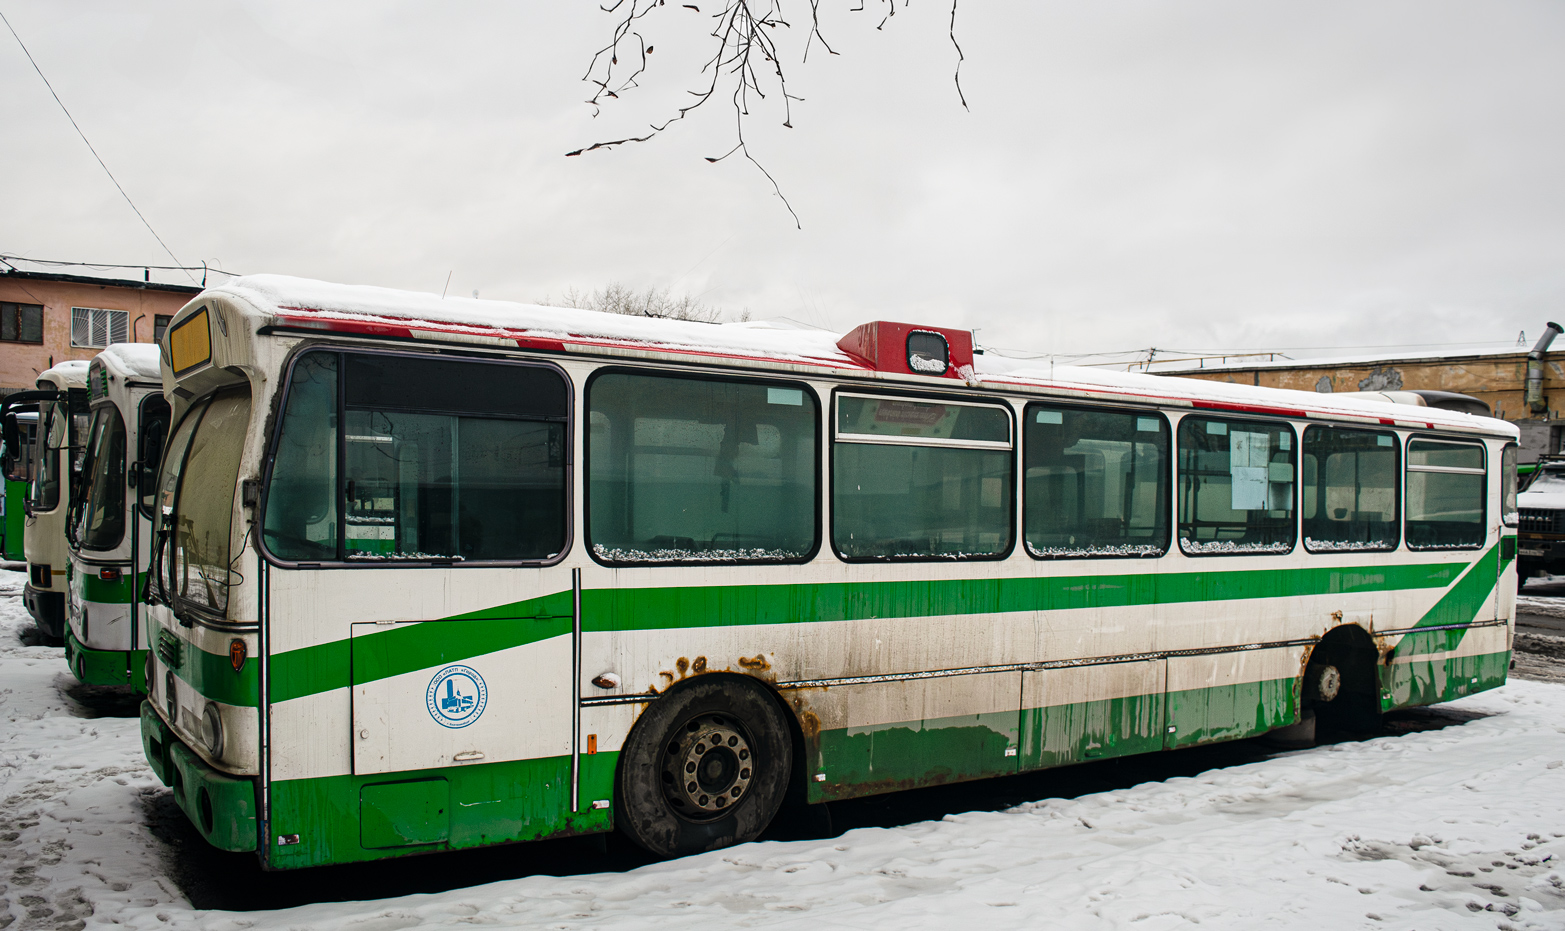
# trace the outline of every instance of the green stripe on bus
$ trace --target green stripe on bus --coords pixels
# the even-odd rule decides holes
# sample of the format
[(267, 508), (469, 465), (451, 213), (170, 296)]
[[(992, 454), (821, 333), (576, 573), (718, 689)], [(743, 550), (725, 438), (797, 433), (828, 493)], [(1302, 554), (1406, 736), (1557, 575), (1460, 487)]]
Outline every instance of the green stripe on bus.
[[(1468, 570), (1414, 626), (1419, 627), (1434, 627), (1472, 622), (1497, 585), (1499, 572), (1499, 545), (1493, 547), (1471, 565)], [(1446, 651), (1455, 648), (1466, 634), (1465, 628), (1456, 630), (1418, 631), (1405, 635), (1392, 652), (1404, 656)]]
[(78, 566), (75, 581), (78, 586), (79, 597), (83, 601), (104, 604), (130, 604), (133, 600), (133, 586), (128, 572), (124, 572), (124, 567), (109, 567), (120, 569), (123, 575), (114, 581), (106, 581), (99, 578), (95, 566)]
[(568, 633), (571, 628), (572, 592), (568, 591), (455, 616), (444, 621), (465, 621), (460, 627), (445, 626), (444, 622), (394, 625), (385, 630), (360, 636), (359, 671), (350, 669), (355, 653), (346, 639), (280, 653), (271, 659), (269, 700), (284, 701), (386, 677), (519, 646)]
[(760, 585), (587, 590), (583, 592), (583, 630), (589, 633), (696, 627), (1004, 613), (1203, 602), (1447, 587), (1466, 567), (1462, 562), (1374, 567), (1280, 569), (1009, 579), (943, 580), (791, 585)]
[[(1467, 567), (1459, 562), (1399, 566), (1225, 571), (1039, 578), (585, 590), (583, 594), (583, 631), (600, 632), (1000, 613), (1441, 588), (1450, 584)], [(271, 700), (283, 701), (534, 642), (563, 633), (569, 625), (539, 623), (540, 617), (569, 622), (570, 591), (459, 615), (448, 620), (491, 620), (504, 622), (459, 631), (427, 624), (398, 626), (360, 637), (361, 649), (388, 637), (384, 658), (369, 659), (361, 672), (350, 671), (350, 641), (346, 639), (280, 653), (272, 659)], [(428, 651), (438, 648), (440, 660)]]
[[(198, 693), (207, 699), (231, 705), (253, 707), (258, 704), (258, 663), (255, 657), (248, 657), (240, 671), (235, 671), (229, 656), (210, 653), (202, 650), (189, 641), (181, 639), (180, 662), (177, 667), (171, 666), (176, 675)], [(148, 624), (149, 648), (156, 649), (162, 630), (157, 622), (149, 619)]]

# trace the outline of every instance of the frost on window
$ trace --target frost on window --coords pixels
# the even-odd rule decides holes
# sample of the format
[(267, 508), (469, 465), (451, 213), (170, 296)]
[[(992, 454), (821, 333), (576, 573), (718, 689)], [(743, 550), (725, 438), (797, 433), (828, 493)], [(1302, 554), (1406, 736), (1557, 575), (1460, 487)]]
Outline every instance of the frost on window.
[(1179, 480), (1179, 532), (1181, 551), (1193, 555), (1285, 553), (1291, 550), (1294, 540), (1294, 516), (1296, 453), (1292, 428), (1286, 423), (1187, 417), (1180, 422), (1178, 434)]
[(619, 564), (773, 562), (802, 559), (814, 550), (818, 413), (803, 389), (743, 381), (612, 373), (595, 379), (588, 392), (588, 513), (593, 554), (602, 561)]
[(1024, 540), (1030, 554), (1038, 558), (1119, 557), (1156, 557), (1166, 552), (1169, 537), (1168, 504), (1171, 483), (1169, 458), (1170, 436), (1166, 419), (1156, 414), (1035, 404), (1028, 406), (1024, 420)]

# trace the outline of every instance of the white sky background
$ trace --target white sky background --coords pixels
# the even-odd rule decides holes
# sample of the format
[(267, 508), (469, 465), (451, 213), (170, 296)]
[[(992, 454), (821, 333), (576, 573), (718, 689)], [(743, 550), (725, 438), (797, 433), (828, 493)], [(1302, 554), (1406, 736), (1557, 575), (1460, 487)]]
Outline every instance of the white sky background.
[[(957, 20), (969, 113), (955, 97), (945, 5), (917, 0), (877, 33), (884, 6), (848, 14), (854, 0), (823, 0), (827, 36), (841, 55), (786, 58), (796, 102), (790, 131), (772, 99), (755, 110), (746, 135), (804, 222), (799, 231), (763, 176), (743, 160), (706, 164), (732, 145), (733, 114), (718, 100), (653, 142), (566, 159), (583, 144), (634, 134), (691, 98), (709, 19), (671, 3), (642, 23), (657, 50), (641, 86), (593, 117), (581, 75), (614, 23), (592, 0), (519, 3), (111, 2), (3, 0), (2, 9), (125, 188), (184, 262), (439, 292), (451, 271), (451, 293), (528, 301), (613, 281), (691, 293), (711, 304), (843, 330), (872, 318), (976, 327), (987, 345), (1044, 352), (1403, 345), (1534, 337), (1565, 310), (1565, 11), (1558, 3), (962, 2)], [(0, 39), (0, 250), (38, 258), (164, 264), (168, 261), (92, 159), (7, 32)]]

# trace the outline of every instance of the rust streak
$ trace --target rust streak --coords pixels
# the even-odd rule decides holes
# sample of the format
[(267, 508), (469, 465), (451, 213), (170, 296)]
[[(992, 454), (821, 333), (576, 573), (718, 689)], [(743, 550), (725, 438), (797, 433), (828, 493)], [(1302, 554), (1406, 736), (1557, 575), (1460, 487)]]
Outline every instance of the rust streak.
[(691, 664), (691, 672), (698, 675), (707, 671), (707, 660), (705, 656), (697, 656)]
[(763, 654), (758, 654), (754, 657), (740, 657), (737, 662), (741, 667), (752, 672), (760, 672), (769, 670), (772, 666)]

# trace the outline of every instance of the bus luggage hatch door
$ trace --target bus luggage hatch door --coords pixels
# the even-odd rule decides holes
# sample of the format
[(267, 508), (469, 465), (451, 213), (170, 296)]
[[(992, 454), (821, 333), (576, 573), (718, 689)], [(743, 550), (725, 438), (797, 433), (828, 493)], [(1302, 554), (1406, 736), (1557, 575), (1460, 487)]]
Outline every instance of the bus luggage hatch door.
[(510, 618), (353, 624), (351, 641), (353, 774), (373, 774), (569, 755), (572, 721), (561, 710), (569, 705), (571, 657), (570, 620), (555, 618)]

